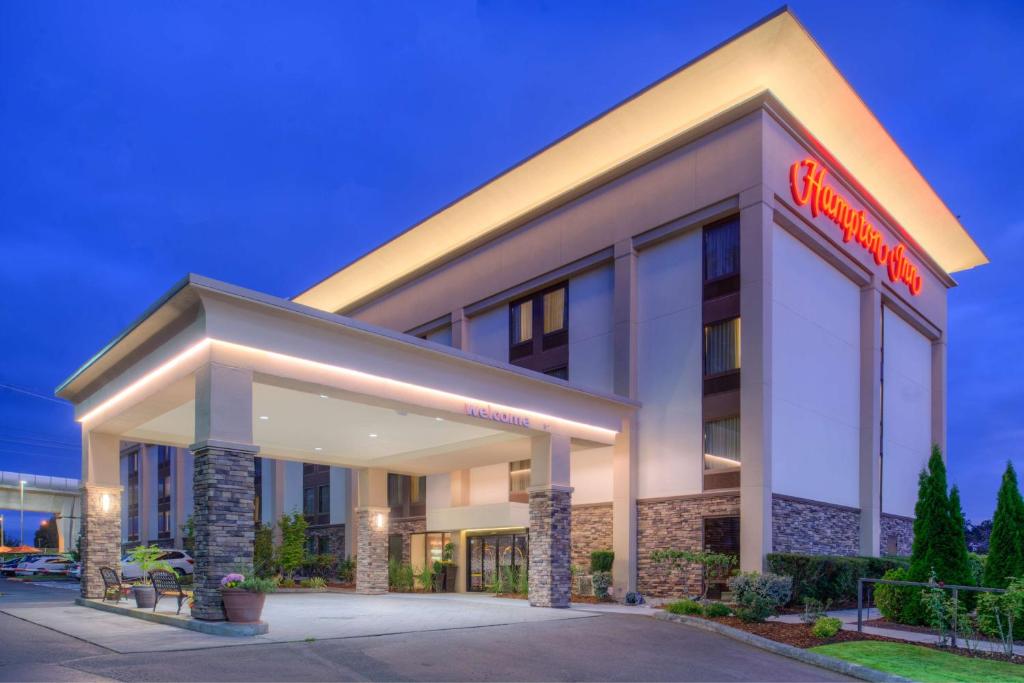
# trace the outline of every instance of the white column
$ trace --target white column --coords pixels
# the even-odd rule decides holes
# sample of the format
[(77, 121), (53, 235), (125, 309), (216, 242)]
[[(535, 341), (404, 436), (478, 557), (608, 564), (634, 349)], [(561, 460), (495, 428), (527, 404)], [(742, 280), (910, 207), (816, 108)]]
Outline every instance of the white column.
[(770, 195), (762, 196), (769, 191), (759, 186), (741, 194), (740, 242), (741, 280), (740, 302), (741, 316), (741, 495), (740, 566), (743, 571), (764, 571), (765, 554), (772, 551), (772, 461), (771, 457), (772, 395), (772, 242), (774, 226)]
[(358, 500), (356, 514), (356, 536), (357, 540), (356, 563), (356, 592), (366, 594), (375, 594), (388, 592), (388, 548), (389, 510), (387, 498), (387, 471), (380, 469), (363, 468), (356, 470)]
[(637, 582), (637, 510), (636, 506), (637, 486), (637, 437), (634, 418), (623, 419), (622, 432), (617, 436), (613, 451), (613, 548), (615, 555), (613, 570), (613, 581), (616, 588), (616, 595), (623, 595), (627, 592), (635, 591)]
[(861, 346), (860, 350), (861, 370), (860, 397), (860, 457), (859, 480), (860, 531), (860, 555), (877, 556), (880, 552), (881, 460), (881, 372), (882, 350), (882, 298), (876, 283), (873, 278), (871, 284), (861, 289), (860, 332)]
[(86, 598), (101, 598), (104, 594), (104, 585), (99, 571), (101, 567), (109, 567), (120, 573), (121, 525), (120, 447), (119, 436), (92, 432), (83, 426), (82, 443), (82, 562), (81, 595)]

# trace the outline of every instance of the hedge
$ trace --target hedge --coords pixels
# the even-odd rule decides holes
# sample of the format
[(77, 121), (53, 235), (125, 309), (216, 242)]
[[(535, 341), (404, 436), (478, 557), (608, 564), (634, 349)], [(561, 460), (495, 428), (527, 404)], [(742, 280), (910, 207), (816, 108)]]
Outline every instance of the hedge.
[(771, 553), (766, 556), (769, 572), (794, 578), (790, 605), (802, 605), (805, 598), (813, 598), (823, 602), (830, 601), (835, 605), (851, 603), (856, 601), (857, 582), (858, 578), (881, 578), (888, 570), (908, 567), (908, 561), (904, 558), (814, 555), (790, 553)]

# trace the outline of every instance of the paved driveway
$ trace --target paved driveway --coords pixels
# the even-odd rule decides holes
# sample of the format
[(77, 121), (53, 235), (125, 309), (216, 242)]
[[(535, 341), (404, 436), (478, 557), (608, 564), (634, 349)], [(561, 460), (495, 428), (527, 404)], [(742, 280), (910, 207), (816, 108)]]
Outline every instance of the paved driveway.
[[(717, 635), (641, 616), (538, 610), (487, 599), (453, 600), (389, 596), (369, 599), (385, 611), (418, 613), (412, 618), (429, 628), (383, 635), (358, 634), (287, 643), (232, 644), (185, 651), (120, 653), (5, 614), (0, 614), (0, 680), (187, 680), (191, 681), (348, 680), (478, 680), (581, 681), (598, 680), (791, 681), (846, 680), (835, 674), (770, 654)], [(74, 619), (68, 591), (0, 582), (0, 610), (10, 613), (29, 607)], [(142, 640), (142, 636), (129, 633), (120, 638)], [(152, 625), (131, 620), (139, 628)], [(370, 614), (358, 621), (374, 621)]]

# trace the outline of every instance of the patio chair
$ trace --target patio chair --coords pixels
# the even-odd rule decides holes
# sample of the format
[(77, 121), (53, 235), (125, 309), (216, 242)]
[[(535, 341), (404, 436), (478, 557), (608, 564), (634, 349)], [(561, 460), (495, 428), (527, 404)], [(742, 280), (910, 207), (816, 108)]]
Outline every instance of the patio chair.
[(104, 590), (103, 601), (107, 600), (109, 596), (114, 595), (113, 601), (118, 602), (123, 598), (125, 585), (119, 578), (117, 574), (112, 568), (104, 566), (99, 569), (104, 585)]
[(176, 614), (180, 614), (181, 609), (184, 601), (189, 597), (183, 589), (176, 573), (164, 570), (154, 570), (149, 573), (155, 592), (155, 599), (153, 609), (154, 613), (162, 596), (170, 596), (177, 599), (177, 610)]

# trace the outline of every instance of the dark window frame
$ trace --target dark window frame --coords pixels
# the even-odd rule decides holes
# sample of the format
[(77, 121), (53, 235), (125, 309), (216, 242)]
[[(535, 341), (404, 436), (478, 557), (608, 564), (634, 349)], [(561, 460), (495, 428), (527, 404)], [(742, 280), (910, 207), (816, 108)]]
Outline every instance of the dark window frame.
[[(508, 357), (509, 363), (545, 374), (563, 370), (568, 377), (569, 355), (569, 332), (571, 324), (569, 313), (569, 298), (570, 294), (569, 281), (565, 280), (538, 290), (512, 301), (508, 305)], [(563, 327), (549, 332), (544, 332), (545, 297), (559, 290), (564, 290), (562, 315)], [(532, 301), (532, 335), (530, 339), (517, 343), (514, 337), (516, 308), (527, 301)]]

